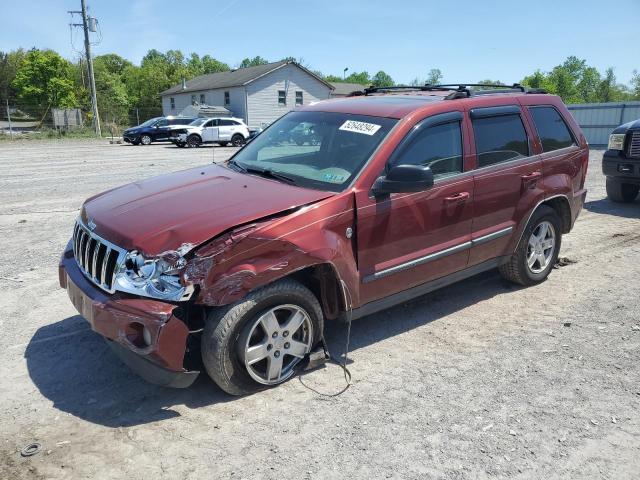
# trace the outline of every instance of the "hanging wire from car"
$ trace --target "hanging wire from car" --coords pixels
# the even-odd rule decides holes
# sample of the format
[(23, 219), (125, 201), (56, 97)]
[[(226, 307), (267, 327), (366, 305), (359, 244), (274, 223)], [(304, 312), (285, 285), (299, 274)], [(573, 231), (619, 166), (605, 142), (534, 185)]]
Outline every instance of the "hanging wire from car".
[(352, 296), (345, 282), (341, 280), (345, 305), (347, 309), (346, 314), (347, 332), (346, 336), (344, 356), (342, 362), (332, 357), (329, 351), (325, 337), (322, 331), (321, 342), (325, 358), (325, 362), (333, 363), (341, 367), (346, 385), (342, 389), (335, 393), (328, 393), (322, 392), (306, 384), (302, 378), (302, 373), (298, 377), (300, 382), (304, 387), (321, 396), (326, 397), (336, 397), (346, 392), (352, 384), (352, 376), (347, 366), (349, 349), (350, 345), (351, 325), (353, 316), (352, 305)]

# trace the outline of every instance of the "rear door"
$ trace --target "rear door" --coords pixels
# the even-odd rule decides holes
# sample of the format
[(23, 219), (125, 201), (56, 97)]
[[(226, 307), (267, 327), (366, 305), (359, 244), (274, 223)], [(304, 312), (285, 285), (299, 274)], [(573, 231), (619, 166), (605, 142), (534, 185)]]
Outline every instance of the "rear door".
[(470, 118), (476, 164), (474, 172), (474, 211), (472, 242), (469, 265), (475, 265), (496, 257), (510, 254), (509, 245), (523, 219), (544, 196), (541, 159), (533, 150), (533, 133), (524, 118), (519, 104), (494, 107), (471, 108), (468, 113)]
[(219, 119), (212, 119), (204, 124), (202, 134), (203, 142), (214, 142), (219, 140)]
[(467, 138), (462, 111), (452, 111), (428, 117), (415, 125), (390, 157), (386, 168), (387, 172), (393, 165), (406, 164), (430, 165), (435, 175), (434, 186), (426, 191), (414, 193), (399, 193), (377, 198), (366, 192), (357, 192), (357, 227), (358, 263), (361, 276), (360, 303), (366, 303), (466, 268), (469, 254), (473, 208), (473, 176), (464, 160)]
[(235, 132), (236, 124), (233, 120), (227, 119), (219, 119), (219, 140), (224, 141), (230, 141), (232, 137)]

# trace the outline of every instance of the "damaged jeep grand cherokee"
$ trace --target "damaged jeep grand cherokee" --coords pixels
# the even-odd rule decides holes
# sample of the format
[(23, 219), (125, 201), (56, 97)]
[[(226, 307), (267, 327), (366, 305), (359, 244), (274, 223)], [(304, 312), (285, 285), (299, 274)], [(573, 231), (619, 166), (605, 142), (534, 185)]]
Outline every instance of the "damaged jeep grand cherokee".
[[(570, 231), (584, 202), (588, 148), (583, 134), (559, 98), (515, 85), (505, 89), (450, 85), (366, 90), (364, 95), (307, 105), (282, 117), (233, 156), (225, 165), (209, 165), (132, 183), (92, 197), (85, 202), (60, 263), (59, 279), (78, 311), (132, 369), (152, 383), (185, 388), (195, 380), (201, 368), (227, 393), (238, 395), (281, 383), (292, 377), (302, 361), (322, 339), (325, 320), (361, 317), (495, 267), (511, 281), (527, 286), (543, 281), (552, 269), (560, 250), (562, 235)], [(293, 142), (292, 131), (313, 130), (315, 142)]]

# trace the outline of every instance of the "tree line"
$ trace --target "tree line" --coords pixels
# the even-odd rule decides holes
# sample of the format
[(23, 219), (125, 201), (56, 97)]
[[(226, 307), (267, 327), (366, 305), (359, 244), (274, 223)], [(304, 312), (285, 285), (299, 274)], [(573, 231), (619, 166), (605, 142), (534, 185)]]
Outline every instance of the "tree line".
[[(162, 113), (161, 100), (158, 93), (172, 86), (200, 75), (231, 70), (229, 65), (209, 55), (200, 56), (194, 52), (186, 56), (179, 50), (158, 51), (152, 48), (143, 58), (139, 66), (116, 54), (97, 55), (93, 60), (99, 109), (102, 119), (119, 125), (137, 122), (134, 112), (137, 108), (142, 120)], [(0, 99), (11, 99), (19, 108), (18, 113), (34, 117), (45, 116), (51, 108), (80, 108), (90, 113), (90, 101), (86, 61), (71, 62), (51, 49), (34, 49), (29, 50), (19, 49), (0, 53)], [(575, 56), (571, 56), (547, 72), (537, 70), (520, 80), (521, 85), (545, 89), (549, 92), (561, 96), (565, 103), (606, 102), (632, 100), (640, 100), (640, 73), (634, 70), (630, 86), (619, 83), (612, 68), (601, 72)], [(366, 71), (354, 72), (345, 77), (314, 71), (327, 81), (356, 83), (365, 86), (392, 86), (397, 84), (390, 75), (381, 70), (372, 75)], [(422, 76), (411, 81), (410, 85), (436, 84), (442, 82), (443, 72), (435, 67)], [(267, 59), (256, 56), (239, 61), (238, 69), (269, 63)], [(482, 80), (477, 83), (503, 84), (497, 80)], [(303, 59), (287, 58), (307, 66)], [(0, 105), (0, 112), (4, 114), (4, 105)]]

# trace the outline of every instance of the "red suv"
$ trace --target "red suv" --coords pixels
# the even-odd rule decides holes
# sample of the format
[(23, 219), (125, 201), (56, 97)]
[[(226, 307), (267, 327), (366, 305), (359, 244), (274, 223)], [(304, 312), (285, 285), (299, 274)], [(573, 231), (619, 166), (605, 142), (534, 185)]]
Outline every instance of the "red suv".
[[(362, 317), (495, 267), (507, 278), (524, 286), (539, 283), (549, 275), (560, 250), (562, 235), (570, 231), (584, 203), (588, 150), (584, 136), (559, 97), (519, 87), (481, 90), (467, 85), (368, 89), (364, 95), (320, 102), (286, 114), (235, 154), (226, 165), (208, 165), (125, 185), (86, 200), (60, 263), (60, 282), (81, 314), (131, 368), (150, 381), (164, 385), (186, 387), (194, 381), (202, 365), (219, 387), (231, 394), (243, 394), (286, 381), (322, 338), (325, 320)], [(314, 142), (295, 142), (293, 132), (312, 131)]]

